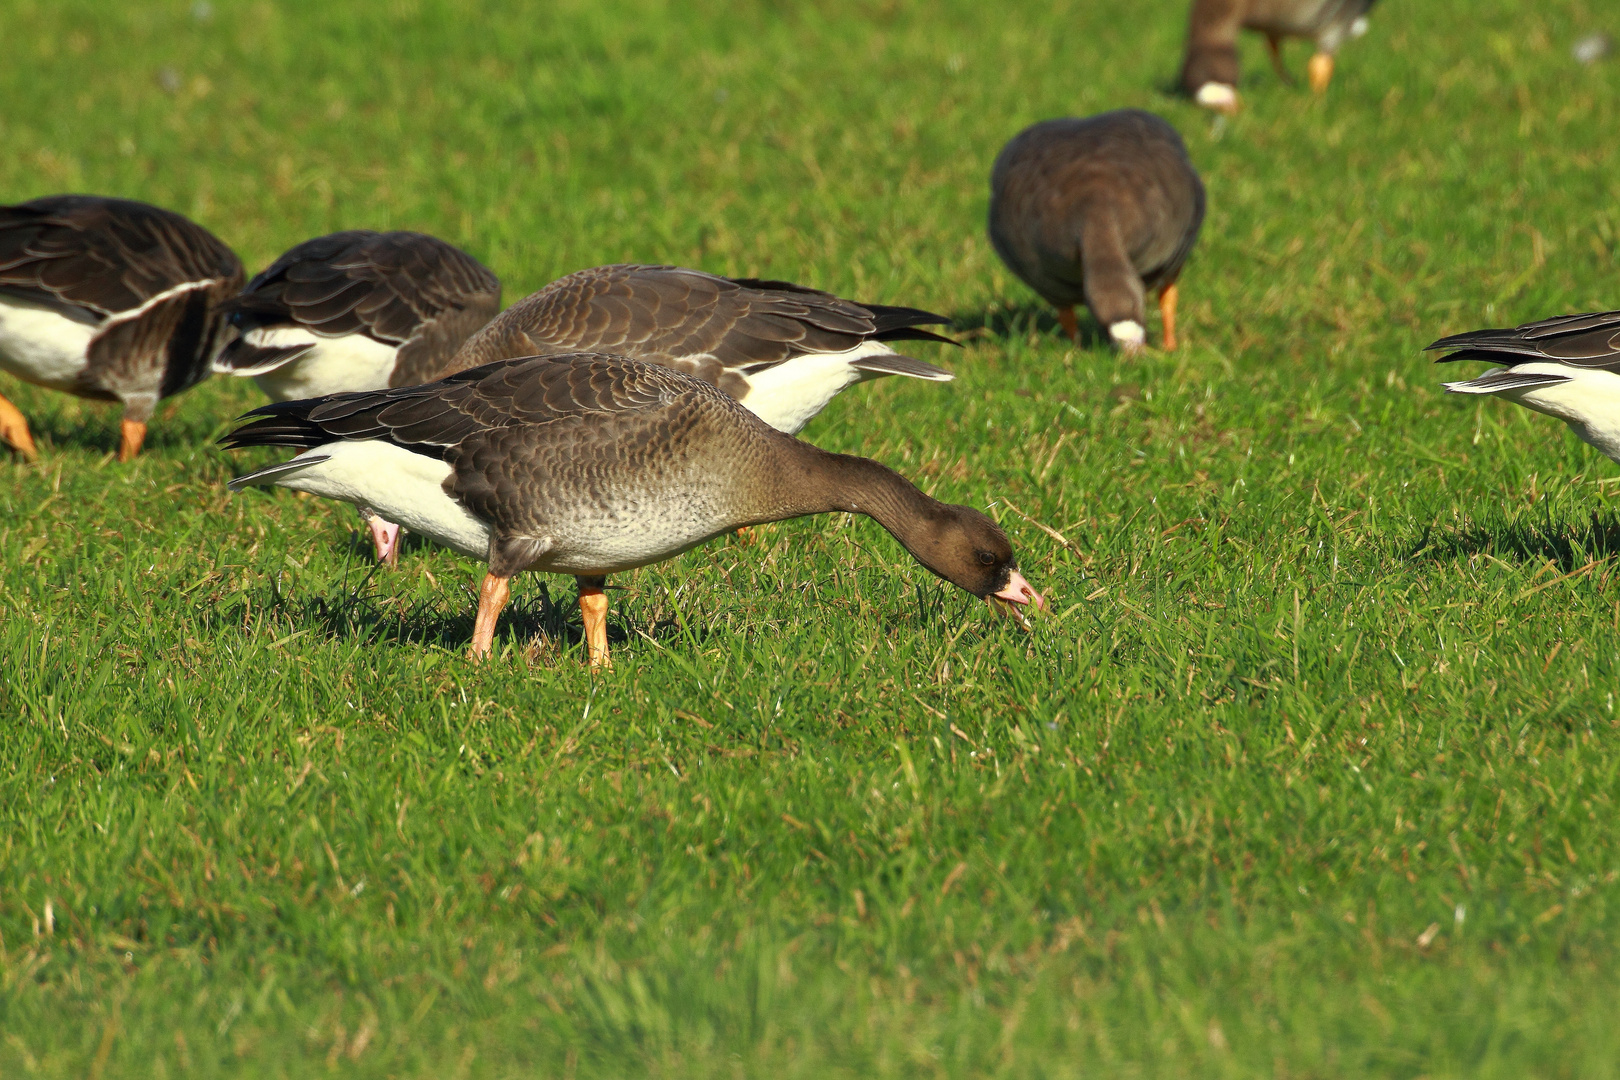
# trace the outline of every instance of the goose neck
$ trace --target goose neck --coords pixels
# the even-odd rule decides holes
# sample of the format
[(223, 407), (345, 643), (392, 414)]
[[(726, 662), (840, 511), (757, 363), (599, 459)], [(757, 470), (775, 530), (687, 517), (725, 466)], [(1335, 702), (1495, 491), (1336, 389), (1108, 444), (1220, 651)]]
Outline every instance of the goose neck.
[(801, 443), (808, 452), (807, 469), (791, 482), (796, 486), (790, 494), (799, 513), (845, 512), (862, 514), (875, 520), (909, 549), (915, 550), (915, 540), (935, 517), (941, 504), (925, 494), (893, 470), (867, 458), (825, 452)]

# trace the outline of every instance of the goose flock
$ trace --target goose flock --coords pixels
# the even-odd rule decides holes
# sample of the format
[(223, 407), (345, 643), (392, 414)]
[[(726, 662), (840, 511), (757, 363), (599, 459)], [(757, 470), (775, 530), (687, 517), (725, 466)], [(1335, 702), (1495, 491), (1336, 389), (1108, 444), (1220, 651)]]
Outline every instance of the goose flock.
[[(269, 399), (223, 440), (227, 448), (266, 446), (296, 451), (294, 457), (230, 481), (231, 491), (274, 485), (354, 504), (385, 563), (397, 562), (401, 527), (485, 564), (470, 655), (489, 657), (513, 576), (528, 570), (576, 577), (589, 665), (608, 667), (606, 577), (671, 558), (713, 538), (751, 525), (840, 510), (874, 518), (926, 569), (969, 593), (1016, 612), (1043, 606), (1000, 527), (977, 509), (938, 502), (877, 461), (823, 451), (795, 436), (837, 395), (859, 382), (892, 375), (946, 384), (950, 370), (896, 349), (953, 343), (948, 319), (920, 308), (860, 303), (786, 281), (727, 278), (678, 266), (623, 264), (578, 270), (501, 311), (501, 281), (470, 254), (422, 232), (349, 230), (301, 242), (249, 281), (231, 248), (200, 226), (168, 210), (123, 198), (56, 194), (0, 208), (0, 369), (28, 383), (122, 405), (118, 460), (136, 457), (157, 403), (216, 373), (253, 379)], [(1148, 294), (1157, 302), (1163, 349), (1177, 349), (1177, 286), (1205, 219), (1206, 192), (1179, 133), (1159, 115), (1130, 109), (1038, 122), (1008, 141), (990, 173), (989, 241), (1008, 268), (1055, 309), (1068, 336), (1081, 341), (1077, 305), (1087, 306), (1109, 341), (1126, 355), (1148, 348)], [(1583, 439), (1620, 462), (1620, 311), (1459, 334), (1433, 343), (1444, 361), (1481, 360), (1501, 365), (1471, 380), (1445, 383), (1451, 393), (1500, 396), (1564, 420)], [(1261, 32), (1282, 78), (1284, 39), (1312, 40), (1309, 84), (1325, 93), (1340, 46), (1365, 32), (1372, 0), (1193, 0), (1181, 87), (1197, 104), (1226, 113), (1238, 111), (1238, 31)], [(26, 461), (39, 456), (24, 414), (0, 396), (0, 439)]]

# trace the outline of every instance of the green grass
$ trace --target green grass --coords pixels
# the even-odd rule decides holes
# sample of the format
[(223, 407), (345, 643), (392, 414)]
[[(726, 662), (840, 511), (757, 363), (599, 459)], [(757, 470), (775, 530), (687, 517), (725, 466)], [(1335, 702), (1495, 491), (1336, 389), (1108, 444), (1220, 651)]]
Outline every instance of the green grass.
[[(1248, 39), (1245, 112), (1228, 124), (1171, 97), (1186, 7), (1180, 0), (984, 3), (317, 3), (311, 0), (132, 4), (14, 0), (0, 8), (0, 200), (79, 189), (145, 198), (197, 216), (258, 268), (294, 242), (337, 227), (419, 227), (465, 245), (503, 276), (510, 301), (575, 268), (627, 258), (778, 278), (952, 313), (969, 332), (950, 387), (892, 379), (844, 394), (804, 434), (822, 446), (882, 458), (947, 500), (993, 506), (1054, 609), (1027, 634), (929, 576), (871, 521), (828, 517), (769, 527), (619, 579), (611, 625), (618, 669), (595, 679), (581, 665), (571, 583), (525, 577), (487, 666), (464, 662), (479, 566), (416, 546), (396, 574), (374, 573), (348, 507), (222, 486), (265, 456), (222, 454), (211, 441), (258, 398), (252, 386), (215, 380), (165, 406), (138, 463), (116, 466), (111, 411), (0, 380), (35, 422), (42, 462), (0, 467), (0, 1076), (976, 1076), (1601, 1077), (1619, 1072), (1620, 523), (1613, 466), (1552, 421), (1502, 403), (1446, 400), (1420, 347), (1443, 333), (1620, 303), (1620, 62), (1578, 67), (1569, 42), (1620, 23), (1598, 0), (1436, 0), (1382, 4), (1323, 101), (1279, 84)], [(1183, 132), (1209, 186), (1211, 214), (1182, 284), (1186, 348), (1132, 362), (1069, 344), (982, 238), (989, 161), (1029, 121), (1126, 105), (1162, 112)]]

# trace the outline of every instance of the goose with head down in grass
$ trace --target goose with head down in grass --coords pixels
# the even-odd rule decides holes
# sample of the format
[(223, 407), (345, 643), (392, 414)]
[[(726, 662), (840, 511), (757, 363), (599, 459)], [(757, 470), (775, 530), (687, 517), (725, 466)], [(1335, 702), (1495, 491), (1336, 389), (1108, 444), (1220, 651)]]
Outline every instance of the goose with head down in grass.
[(1620, 310), (1560, 316), (1511, 328), (1479, 330), (1446, 337), (1428, 346), (1427, 350), (1451, 350), (1436, 362), (1482, 361), (1500, 365), (1475, 378), (1442, 384), (1449, 393), (1498, 396), (1562, 420), (1582, 439), (1616, 462), (1620, 462)]
[[(230, 334), (222, 304), (240, 289), (244, 274), (237, 256), (209, 231), (179, 214), (137, 201), (84, 195), (58, 195), (0, 208), (0, 368), (27, 382), (91, 399), (120, 402), (123, 408), (118, 459), (127, 462), (138, 454), (157, 403), (207, 378), (210, 362)], [(29, 461), (38, 454), (25, 418), (16, 407), (0, 396), (0, 438)]]
[[(713, 384), (780, 431), (795, 434), (838, 393), (857, 382), (887, 375), (902, 375), (933, 381), (949, 381), (953, 376), (946, 369), (896, 353), (890, 343), (903, 340), (950, 341), (921, 327), (949, 322), (944, 317), (906, 307), (860, 304), (788, 282), (725, 278), (695, 270), (665, 265), (617, 264), (577, 271), (516, 303), (469, 338), (440, 374), (446, 374), (509, 358), (600, 351), (669, 367)], [(374, 535), (394, 527), (369, 514)]]
[(865, 458), (829, 453), (779, 432), (710, 384), (678, 371), (617, 356), (581, 353), (496, 361), (427, 385), (274, 404), (253, 411), (225, 441), (226, 447), (275, 446), (300, 450), (296, 457), (231, 481), (232, 489), (272, 484), (373, 507), (391, 520), (487, 564), (471, 647), (474, 659), (490, 654), (498, 615), (508, 599), (510, 578), (527, 569), (576, 576), (590, 665), (608, 665), (606, 576), (665, 560), (742, 526), (834, 511), (865, 514), (880, 523), (928, 570), (979, 597), (1019, 607), (1043, 601), (1022, 575), (1004, 531), (977, 510), (937, 502), (891, 470)]
[(1034, 124), (1006, 143), (992, 169), (988, 231), (993, 247), (1009, 269), (1058, 310), (1060, 322), (1073, 341), (1080, 341), (1074, 305), (1085, 303), (1116, 345), (1129, 354), (1145, 347), (1146, 293), (1157, 293), (1165, 350), (1176, 349), (1176, 312), (1179, 277), (1200, 231), (1205, 212), (1205, 189), (1177, 131), (1161, 117), (1140, 110), (1122, 109), (1082, 119), (1055, 119)]
[[(301, 399), (341, 392), (374, 390), (427, 383), (454, 370), (448, 363), (467, 338), (500, 311), (501, 284), (496, 276), (471, 256), (443, 240), (418, 232), (351, 230), (315, 238), (293, 247), (251, 281), (229, 306), (230, 319), (238, 334), (213, 363), (218, 373), (252, 378), (273, 401)], [(393, 565), (398, 557), (399, 527), (360, 507), (380, 560)]]
[(1193, 0), (1187, 45), (1180, 80), (1183, 91), (1204, 107), (1231, 114), (1239, 110), (1237, 87), (1240, 71), (1237, 41), (1241, 29), (1263, 33), (1273, 65), (1284, 82), (1294, 82), (1280, 55), (1283, 41), (1289, 38), (1309, 39), (1317, 48), (1307, 65), (1308, 80), (1314, 92), (1324, 93), (1333, 75), (1336, 54), (1346, 41), (1366, 33), (1369, 11), (1377, 0)]

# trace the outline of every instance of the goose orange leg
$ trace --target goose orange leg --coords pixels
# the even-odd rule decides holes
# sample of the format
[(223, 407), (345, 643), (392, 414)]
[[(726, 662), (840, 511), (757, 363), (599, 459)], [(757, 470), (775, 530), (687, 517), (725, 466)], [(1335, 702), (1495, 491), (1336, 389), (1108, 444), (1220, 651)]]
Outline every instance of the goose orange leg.
[(17, 407), (4, 398), (0, 396), (0, 439), (17, 451), (26, 461), (33, 461), (37, 459), (38, 453), (30, 433), (26, 419)]
[(1331, 80), (1334, 70), (1335, 62), (1332, 54), (1319, 52), (1312, 56), (1308, 64), (1308, 77), (1311, 88), (1315, 93), (1320, 94), (1325, 92)]
[(120, 463), (126, 463), (134, 459), (140, 451), (147, 432), (147, 423), (126, 419), (121, 420), (121, 435), (118, 459)]
[(481, 586), (479, 602), (469, 659), (476, 661), (487, 658), (491, 653), (495, 628), (500, 613), (509, 600), (510, 590), (510, 578), (499, 577), (492, 573), (486, 573)]
[(611, 669), (612, 665), (608, 650), (606, 619), (609, 604), (604, 591), (605, 577), (579, 577), (579, 603), (584, 623), (585, 639), (590, 667), (594, 669)]
[(1176, 331), (1176, 317), (1178, 297), (1178, 284), (1173, 282), (1161, 289), (1158, 300), (1162, 323), (1163, 349), (1170, 352), (1178, 348), (1178, 342)]
[(1058, 318), (1063, 329), (1075, 344), (1079, 344), (1080, 338), (1077, 318), (1073, 306), (1058, 308)]

